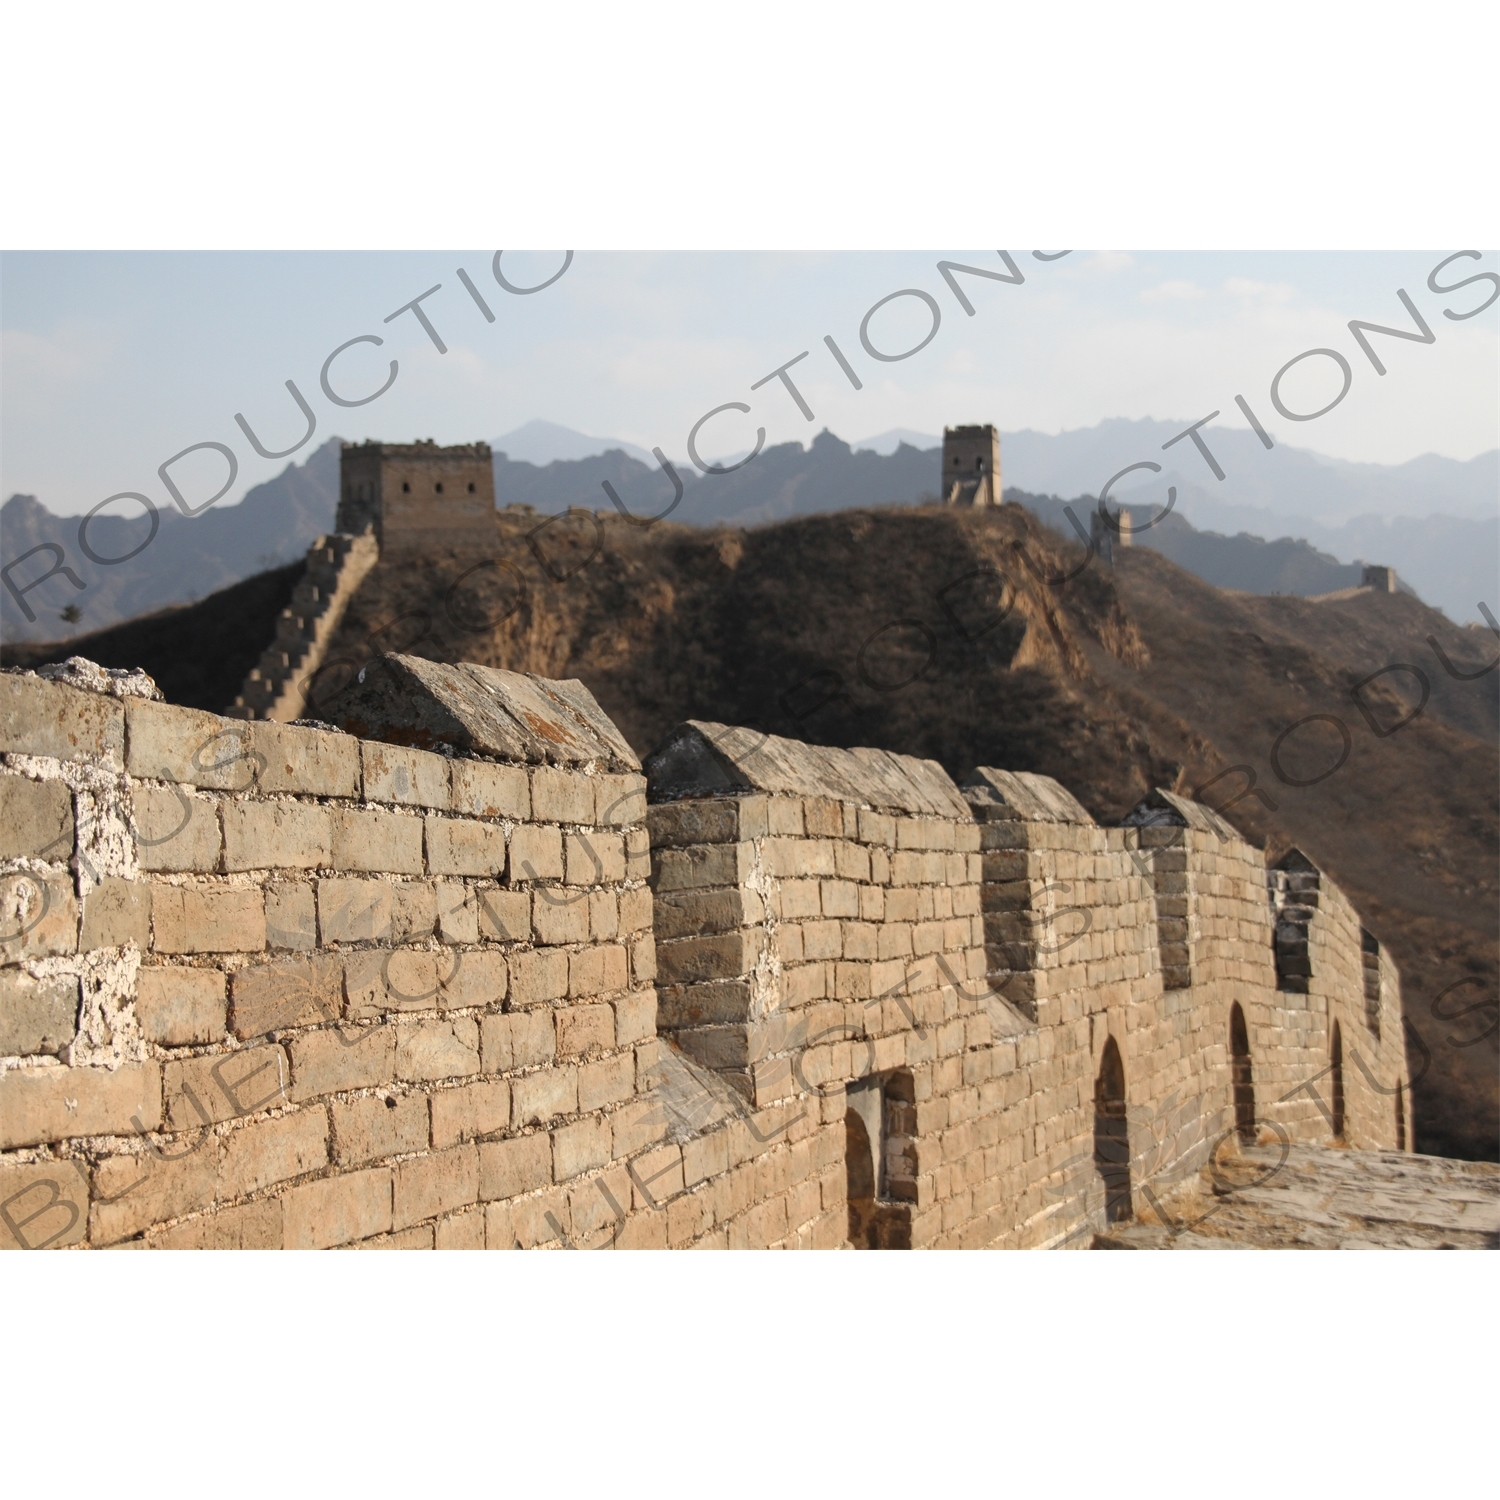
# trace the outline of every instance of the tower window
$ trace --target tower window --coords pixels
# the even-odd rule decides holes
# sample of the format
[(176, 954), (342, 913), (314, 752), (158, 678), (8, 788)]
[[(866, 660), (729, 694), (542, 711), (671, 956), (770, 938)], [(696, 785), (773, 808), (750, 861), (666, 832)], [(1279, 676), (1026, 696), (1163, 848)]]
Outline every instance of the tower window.
[(403, 493), (410, 493), (410, 482), (402, 482), (402, 489)]
[(469, 493), (475, 493), (476, 489), (475, 483), (470, 482), (467, 487)]
[(443, 493), (443, 486), (441, 482), (435, 484), (435, 492), (439, 494)]

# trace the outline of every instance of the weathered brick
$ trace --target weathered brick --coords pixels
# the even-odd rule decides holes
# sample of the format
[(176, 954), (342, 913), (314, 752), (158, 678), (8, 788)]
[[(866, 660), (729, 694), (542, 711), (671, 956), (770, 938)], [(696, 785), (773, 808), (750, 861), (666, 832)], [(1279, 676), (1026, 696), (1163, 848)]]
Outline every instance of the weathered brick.
[(155, 1130), (161, 1121), (161, 1079), (158, 1064), (125, 1065), (114, 1071), (92, 1068), (18, 1068), (0, 1071), (0, 1149), (59, 1141), (86, 1135), (131, 1134), (135, 1118), (143, 1130)]
[(654, 991), (647, 990), (628, 995), (614, 1001), (616, 1036), (616, 1045), (625, 1046), (656, 1035), (657, 998)]
[(320, 936), (323, 944), (366, 941), (392, 941), (393, 899), (391, 884), (382, 881), (360, 879), (324, 878), (317, 881), (317, 894)]
[(678, 849), (652, 850), (651, 857), (655, 888), (659, 891), (742, 885), (754, 870), (755, 846), (747, 842), (736, 843)]
[(66, 976), (37, 980), (16, 969), (0, 970), (0, 1056), (58, 1055), (76, 1035), (80, 993), (77, 976)]
[(618, 924), (620, 933), (629, 934), (651, 928), (653, 920), (653, 898), (649, 887), (642, 886), (619, 892), (618, 900)]
[[(670, 939), (732, 933), (744, 924), (762, 921), (765, 907), (756, 892), (738, 889), (665, 891), (645, 906), (645, 919), (629, 930), (640, 930), (653, 926), (658, 939)], [(810, 913), (797, 909), (795, 902), (787, 900), (787, 887), (812, 884), (808, 882), (788, 882), (783, 888), (782, 918), (788, 918), (817, 913), (816, 896)]]
[(613, 1135), (613, 1155), (616, 1159), (628, 1157), (663, 1139), (669, 1131), (670, 1122), (659, 1100), (639, 1098), (611, 1112), (609, 1118)]
[(481, 1019), (483, 1068), (486, 1073), (503, 1072), (552, 1063), (555, 1053), (555, 1032), (551, 1011), (537, 1010), (486, 1016)]
[(477, 1208), (472, 1210), (451, 1215), (438, 1221), (434, 1228), (434, 1248), (440, 1250), (483, 1250), (486, 1246), (485, 1213)]
[(343, 963), (337, 955), (317, 954), (311, 957), (289, 957), (237, 970), (230, 978), (230, 1029), (242, 1040), (286, 1028), (332, 1022), (343, 1012)]
[(478, 911), (477, 904), (468, 888), (459, 882), (441, 882), (435, 889), (437, 935), (443, 943), (473, 944), (479, 942)]
[(512, 1120), (514, 1128), (519, 1129), (534, 1125), (545, 1125), (558, 1116), (573, 1114), (577, 1108), (577, 1068), (560, 1066), (512, 1079)]
[(329, 1164), (329, 1124), (326, 1110), (322, 1106), (300, 1110), (275, 1118), (249, 1121), (232, 1130), (223, 1140), (219, 1172), (218, 1196), (222, 1199), (238, 1197), (325, 1167)]
[(586, 941), (589, 935), (590, 917), (588, 895), (586, 891), (571, 891), (556, 887), (543, 887), (532, 892), (532, 930), (535, 941), (544, 944), (566, 944)]
[(480, 1199), (486, 1201), (509, 1199), (551, 1183), (552, 1158), (550, 1137), (544, 1133), (511, 1140), (480, 1144), (478, 1148), (480, 1169)]
[(525, 825), (515, 829), (511, 836), (506, 876), (508, 883), (513, 885), (526, 881), (561, 879), (564, 872), (562, 834), (557, 828), (532, 825)]
[[(349, 955), (344, 960), (344, 981), (348, 1017), (353, 1020), (374, 1019), (393, 1011), (421, 1011), (437, 1008), (441, 987), (438, 980), (438, 955), (428, 950), (399, 949), (366, 951)], [(445, 958), (445, 972), (450, 966)]]
[(5, 1162), (0, 1164), (0, 1250), (58, 1248), (81, 1242), (87, 1234), (89, 1225), (89, 1178), (70, 1162), (46, 1162), (31, 1164)]
[(195, 795), (180, 786), (172, 788), (135, 787), (132, 795), (139, 865), (143, 871), (211, 873), (219, 868), (222, 846), (222, 835), (217, 802)]
[(0, 774), (0, 859), (35, 858), (66, 864), (74, 851), (74, 816), (70, 789), (62, 781), (36, 781), (16, 775)]
[(626, 949), (618, 945), (603, 944), (588, 948), (570, 956), (569, 982), (569, 995), (573, 998), (585, 998), (613, 993), (626, 988), (629, 982)]
[(131, 699), (125, 702), (128, 741), (126, 767), (131, 776), (243, 793), (255, 786), (265, 761), (251, 746), (249, 724), (170, 704)]
[(389, 1156), (426, 1150), (429, 1143), (429, 1117), (427, 1099), (419, 1094), (407, 1095), (367, 1095), (345, 1102), (334, 1101), (331, 1108), (335, 1160), (342, 1166), (362, 1163)]
[(461, 1145), (450, 1149), (395, 1164), (393, 1174), (393, 1225), (397, 1230), (475, 1203), (479, 1195), (479, 1174), (478, 1151), (473, 1145)]
[(276, 1108), (289, 1102), (287, 1091), (289, 1075), (285, 1050), (279, 1045), (263, 1045), (227, 1053), (167, 1062), (162, 1069), (163, 1114), (170, 1130), (186, 1130)]
[(622, 1166), (579, 1183), (570, 1190), (569, 1199), (573, 1235), (582, 1248), (600, 1248), (611, 1242), (614, 1232), (628, 1217), (631, 1194), (630, 1178)]
[(446, 810), (450, 803), (448, 760), (444, 757), (419, 750), (361, 740), (360, 745), (363, 768), (363, 794), (367, 801), (426, 807), (437, 810)]
[(508, 958), (510, 998), (512, 1006), (525, 1006), (562, 998), (568, 993), (568, 954), (562, 950), (544, 949), (510, 953)]
[(505, 818), (525, 823), (531, 816), (530, 795), (528, 777), (525, 769), (456, 758), (451, 762), (451, 805), (454, 812), (487, 819)]
[(293, 1189), (283, 1197), (284, 1245), (287, 1249), (326, 1248), (347, 1243), (389, 1231), (392, 1223), (391, 1174), (389, 1167), (328, 1178)]
[(282, 1205), (279, 1200), (269, 1199), (210, 1212), (147, 1237), (152, 1248), (246, 1250), (281, 1249), (283, 1241)]
[(620, 827), (644, 822), (646, 818), (646, 781), (644, 776), (634, 773), (617, 775), (605, 773), (595, 776), (595, 810), (593, 821), (597, 827)]
[(609, 1005), (579, 1005), (557, 1010), (554, 1016), (557, 1036), (556, 1055), (559, 1059), (574, 1059), (591, 1052), (609, 1051), (614, 1045), (614, 1013)]
[(547, 822), (592, 825), (596, 810), (596, 805), (593, 779), (575, 771), (549, 767), (535, 767), (531, 773), (531, 797), (532, 817), (539, 822)]
[(121, 702), (110, 697), (20, 675), (0, 676), (0, 752), (52, 757), (61, 760), (98, 759), (115, 768), (122, 766), (124, 749), (124, 714)]
[[(571, 1236), (572, 1226), (569, 1190), (565, 1187), (555, 1187), (534, 1197), (524, 1199), (507, 1206), (506, 1221), (514, 1246), (523, 1249), (533, 1248), (539, 1245), (567, 1243)], [(487, 1215), (487, 1243), (495, 1245), (496, 1217), (492, 1209)]]
[(632, 1053), (627, 1051), (605, 1059), (581, 1065), (578, 1073), (579, 1109), (584, 1112), (603, 1109), (630, 1099), (635, 1091), (635, 1061)]
[(147, 883), (106, 876), (83, 901), (82, 928), (79, 943), (81, 952), (132, 944), (146, 950), (150, 945), (151, 886)]
[(79, 909), (70, 877), (55, 877), (20, 871), (0, 877), (0, 963), (16, 963), (25, 959), (71, 954), (77, 950)]
[(291, 1098), (299, 1103), (322, 1095), (384, 1085), (395, 1079), (395, 1028), (387, 1024), (368, 1027), (331, 1027), (310, 1032), (293, 1039), (289, 1044), (292, 1072)]
[(456, 1143), (502, 1132), (508, 1128), (510, 1116), (510, 1085), (504, 1080), (482, 1080), (455, 1088), (440, 1090), (430, 1096), (432, 1145), (436, 1149), (443, 1149)]
[(504, 828), (500, 825), (465, 819), (428, 816), (425, 831), (428, 870), (433, 874), (498, 878), (506, 868), (506, 841)]
[(267, 945), (263, 893), (258, 889), (225, 889), (213, 890), (157, 885), (153, 890), (152, 909), (153, 945), (157, 951), (173, 954), (263, 951)]
[(316, 911), (313, 889), (309, 883), (297, 881), (286, 881), (264, 887), (268, 946), (273, 949), (311, 950), (317, 946)]
[(244, 802), (227, 799), (221, 806), (224, 841), (224, 867), (226, 871), (299, 868), (312, 869), (330, 867), (332, 860), (332, 817), (329, 810), (318, 805), (289, 801)]
[(645, 1153), (630, 1165), (634, 1201), (637, 1207), (653, 1208), (685, 1191), (681, 1148), (673, 1143)]
[(319, 797), (355, 798), (360, 795), (361, 774), (360, 743), (356, 737), (271, 721), (254, 721), (249, 727), (249, 748), (260, 757), (259, 786), (263, 792), (290, 792)]
[(483, 939), (506, 941), (529, 941), (531, 930), (531, 895), (523, 891), (508, 891), (493, 887), (485, 887), (477, 890), (479, 929)]
[(431, 881), (401, 881), (391, 883), (392, 913), (392, 925), (388, 940), (393, 943), (421, 941), (433, 935), (438, 927), (437, 888)]
[(204, 1209), (215, 1199), (218, 1173), (218, 1142), (205, 1132), (187, 1144), (174, 1143), (164, 1151), (165, 1161), (149, 1151), (105, 1158), (95, 1169), (95, 1189), (97, 1196), (90, 1215), (90, 1239), (97, 1244), (110, 1244), (135, 1235), (155, 1224)]
[(764, 933), (757, 927), (720, 935), (678, 939), (659, 943), (656, 948), (656, 961), (663, 979), (669, 983), (689, 983), (706, 980), (736, 977), (754, 970), (764, 948)]
[(396, 1063), (398, 1077), (407, 1080), (432, 1081), (477, 1073), (480, 1069), (478, 1024), (472, 1018), (454, 1017), (450, 1019), (414, 1022), (402, 1025), (398, 1032)]
[(226, 1030), (225, 976), (220, 970), (179, 967), (143, 967), (138, 970), (136, 1016), (143, 1037), (148, 1041), (170, 1046), (206, 1044), (222, 1040)]
[(553, 1176), (555, 1181), (561, 1182), (609, 1162), (611, 1149), (611, 1132), (608, 1120), (602, 1117), (593, 1116), (552, 1131), (553, 1153)]
[(619, 934), (619, 906), (616, 892), (608, 889), (598, 889), (589, 892), (589, 929), (591, 938), (597, 941), (613, 941)]
[(765, 836), (772, 831), (768, 819), (768, 799), (762, 796), (692, 799), (654, 805), (647, 809), (645, 817), (653, 848), (729, 843)]
[(336, 808), (332, 810), (332, 864), (335, 869), (419, 875), (424, 871), (424, 820), (420, 817), (371, 806)]
[(727, 1133), (723, 1130), (716, 1130), (704, 1135), (697, 1136), (684, 1143), (682, 1148), (684, 1180), (685, 1186), (690, 1189), (699, 1182), (720, 1175), (728, 1170)]
[(475, 1008), (499, 1005), (505, 998), (508, 987), (508, 966), (505, 954), (494, 950), (465, 950), (453, 955), (451, 962), (440, 973), (442, 981), (437, 1004), (446, 1009)]
[(619, 883), (625, 879), (625, 855), (623, 838), (619, 834), (591, 831), (579, 834), (570, 833), (565, 836), (566, 883), (571, 886), (590, 886)]

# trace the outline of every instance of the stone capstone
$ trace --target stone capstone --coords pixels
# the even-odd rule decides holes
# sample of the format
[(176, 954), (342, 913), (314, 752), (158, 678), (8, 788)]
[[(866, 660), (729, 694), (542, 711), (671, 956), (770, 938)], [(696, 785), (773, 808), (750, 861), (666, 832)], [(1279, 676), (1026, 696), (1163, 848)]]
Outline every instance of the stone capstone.
[(1232, 840), (1241, 836), (1214, 810), (1174, 793), (1159, 788), (1153, 790), (1122, 821), (1122, 827), (1185, 827), (1199, 832), (1210, 833), (1222, 840)]
[(744, 728), (703, 721), (688, 721), (674, 729), (645, 763), (650, 801), (656, 802), (715, 795), (734, 796), (758, 792), (829, 798), (879, 810), (968, 820), (971, 813), (948, 774), (935, 762), (876, 749), (858, 748), (846, 750), (807, 744)]
[(445, 664), (391, 652), (366, 665), (354, 683), (322, 710), (330, 720), (357, 737), (413, 747), (533, 764), (576, 766), (594, 763), (613, 770), (640, 770), (638, 757), (583, 684), (575, 680), (559, 681), (472, 664)]
[(1029, 772), (1011, 772), (988, 767), (978, 767), (966, 778), (961, 791), (968, 805), (987, 821), (998, 822), (1017, 821), (1093, 825), (1094, 819), (1071, 794), (1052, 778)]

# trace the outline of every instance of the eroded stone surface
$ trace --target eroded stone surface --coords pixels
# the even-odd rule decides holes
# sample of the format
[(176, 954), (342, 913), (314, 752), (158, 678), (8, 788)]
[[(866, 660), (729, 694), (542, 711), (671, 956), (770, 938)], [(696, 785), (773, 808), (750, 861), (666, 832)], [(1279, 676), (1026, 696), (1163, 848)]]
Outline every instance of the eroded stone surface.
[(1500, 1165), (1383, 1151), (1349, 1151), (1319, 1145), (1269, 1145), (1248, 1148), (1205, 1169), (1199, 1178), (1161, 1203), (1170, 1224), (1147, 1209), (1142, 1222), (1119, 1225), (1094, 1238), (1094, 1248), (1479, 1249), (1500, 1247)]
[(59, 663), (44, 664), (36, 669), (36, 676), (83, 690), (108, 694), (118, 698), (134, 697), (163, 702), (164, 696), (150, 676), (142, 669), (104, 668), (86, 658), (74, 655)]
[(866, 747), (847, 750), (811, 745), (744, 728), (703, 721), (688, 721), (676, 728), (644, 764), (652, 801), (718, 794), (735, 795), (753, 791), (827, 798), (883, 810), (967, 820), (970, 811), (944, 770), (934, 762)]
[(1093, 825), (1094, 820), (1072, 794), (1051, 778), (1028, 772), (1011, 772), (989, 767), (978, 767), (965, 781), (961, 789), (965, 800), (989, 821), (1022, 821), (1087, 825)]
[(360, 737), (431, 750), (449, 747), (461, 753), (524, 763), (575, 766), (596, 763), (611, 769), (639, 770), (639, 760), (581, 682), (552, 680), (473, 664), (454, 665), (391, 653), (367, 665), (353, 684), (323, 709), (344, 730)]

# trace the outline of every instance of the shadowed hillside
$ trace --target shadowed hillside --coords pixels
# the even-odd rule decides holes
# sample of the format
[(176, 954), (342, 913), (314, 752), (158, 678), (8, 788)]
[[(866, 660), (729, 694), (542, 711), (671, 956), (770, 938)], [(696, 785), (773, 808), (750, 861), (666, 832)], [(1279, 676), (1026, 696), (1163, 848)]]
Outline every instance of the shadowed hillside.
[(105, 666), (141, 667), (154, 678), (170, 702), (221, 713), (233, 700), (274, 633), (277, 616), (287, 605), (304, 568), (300, 562), (249, 577), (194, 604), (163, 610), (64, 642), (7, 644), (0, 647), (0, 665), (33, 667), (77, 654)]

